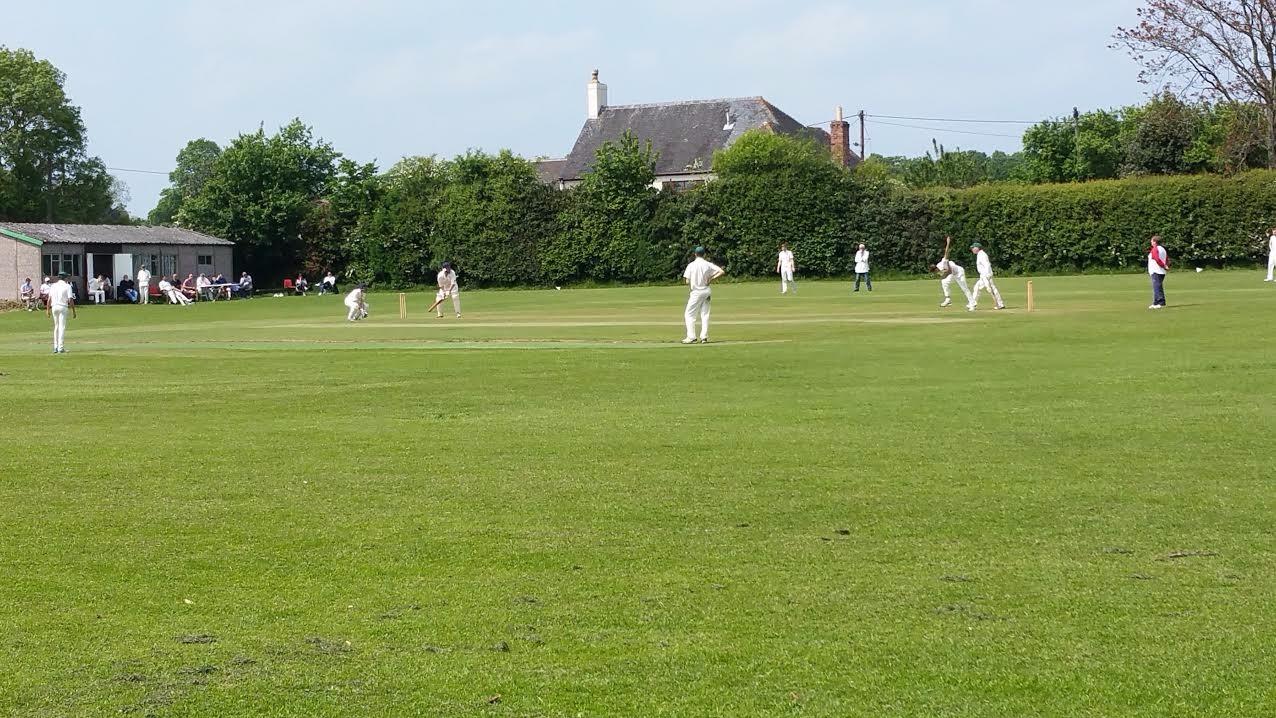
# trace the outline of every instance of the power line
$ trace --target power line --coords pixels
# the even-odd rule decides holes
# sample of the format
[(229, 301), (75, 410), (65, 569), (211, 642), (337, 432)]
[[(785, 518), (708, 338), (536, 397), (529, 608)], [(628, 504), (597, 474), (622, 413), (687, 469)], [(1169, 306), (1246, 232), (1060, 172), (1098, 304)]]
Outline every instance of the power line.
[(137, 173), (146, 174), (164, 175), (166, 176), (171, 173), (168, 172), (148, 170), (130, 169), (126, 168), (106, 167), (108, 171)]
[(896, 116), (880, 114), (872, 114), (868, 117), (878, 117), (890, 119), (938, 122), (971, 123), (986, 124), (1009, 124), (1032, 125), (1038, 124), (1039, 121), (994, 120), (982, 119), (966, 119), (944, 118), (921, 117), (909, 116)]
[(1023, 139), (1018, 135), (1013, 135), (998, 133), (988, 133), (946, 128), (930, 127), (907, 124), (888, 122), (879, 120), (875, 120), (876, 124), (924, 130), (939, 133), (951, 133), (1015, 139)]

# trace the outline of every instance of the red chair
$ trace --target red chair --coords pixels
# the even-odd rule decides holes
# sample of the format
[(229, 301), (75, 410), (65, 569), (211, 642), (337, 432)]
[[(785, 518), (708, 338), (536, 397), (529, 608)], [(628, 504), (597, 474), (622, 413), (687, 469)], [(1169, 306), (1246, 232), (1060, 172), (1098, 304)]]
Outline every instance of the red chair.
[(289, 291), (294, 290), (293, 279), (283, 279), (283, 289)]

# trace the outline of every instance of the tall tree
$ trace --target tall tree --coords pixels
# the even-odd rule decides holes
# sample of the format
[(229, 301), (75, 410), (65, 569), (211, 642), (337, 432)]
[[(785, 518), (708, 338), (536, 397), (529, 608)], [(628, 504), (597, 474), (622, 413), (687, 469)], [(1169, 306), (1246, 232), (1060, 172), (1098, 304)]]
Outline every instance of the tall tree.
[(1265, 142), (1268, 168), (1276, 169), (1276, 0), (1146, 0), (1146, 6), (1138, 10), (1139, 23), (1133, 27), (1119, 27), (1115, 35), (1117, 45), (1125, 47), (1145, 68), (1140, 74), (1140, 81), (1162, 83), (1171, 88), (1236, 105), (1252, 102), (1261, 107), (1266, 123)]
[(213, 164), (212, 172), (197, 193), (185, 200), (176, 217), (183, 225), (236, 241), (237, 263), (269, 280), (281, 278), (302, 268), (306, 250), (301, 226), (311, 212), (315, 201), (326, 196), (336, 175), (339, 155), (327, 142), (315, 138), (310, 128), (296, 119), (269, 137), (260, 128), (256, 133), (241, 135), (230, 144)]
[(173, 222), (186, 200), (198, 194), (213, 173), (215, 162), (221, 154), (221, 148), (214, 142), (204, 138), (189, 141), (177, 155), (175, 169), (169, 174), (170, 186), (162, 190), (157, 206), (150, 212), (148, 219), (153, 224), (169, 224)]
[(101, 160), (87, 155), (86, 132), (78, 107), (71, 103), (64, 90), (65, 75), (46, 60), (39, 60), (29, 50), (0, 47), (0, 217), (21, 221), (88, 222), (118, 221), (126, 217), (115, 194), (124, 188), (110, 176)]

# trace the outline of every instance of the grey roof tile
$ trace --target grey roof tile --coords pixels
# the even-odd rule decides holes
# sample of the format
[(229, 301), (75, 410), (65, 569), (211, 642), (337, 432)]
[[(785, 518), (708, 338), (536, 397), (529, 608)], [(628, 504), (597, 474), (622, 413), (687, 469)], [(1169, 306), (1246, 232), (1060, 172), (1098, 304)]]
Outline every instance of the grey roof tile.
[(48, 243), (142, 244), (220, 246), (233, 246), (233, 242), (187, 229), (162, 226), (103, 225), (21, 223), (0, 222), (0, 226), (41, 240)]
[(561, 179), (578, 180), (593, 164), (598, 148), (605, 143), (619, 141), (628, 129), (643, 143), (649, 141), (657, 154), (656, 172), (659, 176), (710, 171), (714, 152), (729, 146), (748, 130), (763, 129), (783, 134), (807, 136), (827, 146), (828, 134), (820, 129), (806, 127), (761, 97), (747, 97), (709, 100), (604, 107), (597, 120), (587, 120), (561, 170)]

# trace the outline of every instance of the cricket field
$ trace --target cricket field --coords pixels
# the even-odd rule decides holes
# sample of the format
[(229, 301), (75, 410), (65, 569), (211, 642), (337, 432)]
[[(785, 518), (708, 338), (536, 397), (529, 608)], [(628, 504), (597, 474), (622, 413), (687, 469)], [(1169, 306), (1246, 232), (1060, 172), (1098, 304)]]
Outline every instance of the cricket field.
[(999, 279), (1009, 310), (940, 308), (937, 281), (883, 281), (853, 296), (845, 282), (801, 282), (797, 296), (779, 296), (778, 282), (722, 284), (714, 289), (712, 343), (682, 346), (682, 287), (464, 292), (464, 319), (424, 314), (433, 293), (410, 292), (407, 320), (399, 320), (395, 293), (371, 294), (371, 318), (347, 324), (340, 296), (271, 298), (197, 305), (81, 307), (67, 334), (68, 354), (53, 356), (44, 315), (9, 311), (0, 322), (0, 716), (1264, 716), (1276, 713), (1276, 288), (1255, 272), (1174, 273), (1166, 283), (1170, 308), (1153, 312), (1144, 275), (1036, 278), (1036, 312), (1024, 311), (1024, 279)]

